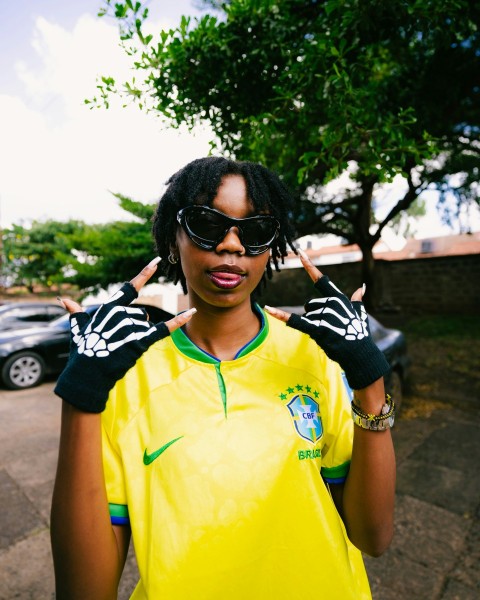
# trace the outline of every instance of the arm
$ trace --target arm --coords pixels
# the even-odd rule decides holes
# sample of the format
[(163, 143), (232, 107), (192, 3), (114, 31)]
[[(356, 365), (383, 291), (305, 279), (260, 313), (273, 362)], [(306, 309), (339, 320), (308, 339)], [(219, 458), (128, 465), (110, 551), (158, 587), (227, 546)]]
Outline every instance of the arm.
[(58, 464), (52, 502), (51, 523), (51, 539), (55, 573), (57, 598), (72, 600), (88, 598), (103, 599), (116, 598), (118, 585), (128, 550), (129, 528), (114, 528), (126, 530), (116, 536), (111, 524), (103, 474), (101, 447), (101, 415), (80, 411), (63, 401), (61, 432)]
[[(330, 485), (332, 497), (343, 520), (350, 540), (362, 551), (372, 556), (380, 556), (390, 545), (393, 535), (393, 522), (396, 470), (393, 444), (390, 430), (380, 431), (369, 431), (354, 425), (354, 434), (351, 465), (346, 481), (343, 485)], [(384, 399), (383, 377), (366, 388), (355, 392), (356, 401), (365, 413), (380, 414)]]
[[(313, 265), (305, 254), (299, 251), (303, 265), (322, 297), (308, 302), (305, 316), (291, 315), (281, 310), (265, 307), (269, 313), (293, 327), (310, 335), (330, 358), (342, 366), (350, 385), (355, 390), (355, 401), (364, 413), (380, 415), (385, 399), (383, 376), (389, 368), (384, 356), (374, 344), (369, 333), (367, 316), (361, 301), (363, 290), (357, 290), (350, 301)], [(376, 556), (380, 555), (390, 544), (393, 533), (393, 519), (395, 488), (395, 458), (390, 430), (378, 431), (365, 430), (355, 424), (350, 471), (344, 484), (330, 486), (333, 499), (346, 527), (350, 540), (363, 552)]]
[[(59, 456), (51, 510), (51, 540), (55, 572), (57, 599), (62, 600), (105, 599), (116, 598), (118, 585), (128, 551), (130, 528), (111, 526), (103, 468), (102, 451), (101, 414), (105, 408), (109, 392), (150, 345), (184, 324), (192, 317), (195, 309), (187, 311), (165, 323), (153, 325), (135, 311), (125, 307), (132, 299), (132, 287), (137, 292), (155, 272), (157, 261), (152, 261), (146, 268), (97, 311), (91, 321), (76, 303), (70, 300), (62, 301), (65, 308), (73, 315), (71, 319), (73, 336), (70, 356), (67, 366), (58, 379), (55, 391), (63, 400)], [(105, 337), (102, 347), (98, 341), (104, 333)], [(94, 347), (100, 348), (98, 352), (91, 351)], [(112, 326), (112, 317), (116, 319)]]

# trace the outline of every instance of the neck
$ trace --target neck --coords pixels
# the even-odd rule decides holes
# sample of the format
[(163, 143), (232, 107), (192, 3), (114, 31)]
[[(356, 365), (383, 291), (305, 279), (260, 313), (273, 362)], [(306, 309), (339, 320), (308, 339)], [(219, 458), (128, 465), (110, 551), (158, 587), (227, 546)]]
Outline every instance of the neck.
[(197, 307), (197, 312), (192, 320), (188, 322), (184, 328), (188, 336), (198, 347), (221, 360), (232, 360), (241, 348), (251, 340), (259, 333), (261, 324), (249, 301), (235, 307), (223, 308), (208, 306)]

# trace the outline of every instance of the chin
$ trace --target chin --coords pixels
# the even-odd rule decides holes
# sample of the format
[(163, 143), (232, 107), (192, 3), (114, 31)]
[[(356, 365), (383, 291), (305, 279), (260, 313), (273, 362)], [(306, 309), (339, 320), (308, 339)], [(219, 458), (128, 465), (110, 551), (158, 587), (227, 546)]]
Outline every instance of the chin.
[(217, 308), (235, 308), (245, 303), (250, 304), (251, 293), (247, 293), (236, 290), (217, 290), (213, 293), (209, 292), (204, 294), (192, 293), (189, 289), (189, 296), (194, 302), (197, 298), (202, 304)]

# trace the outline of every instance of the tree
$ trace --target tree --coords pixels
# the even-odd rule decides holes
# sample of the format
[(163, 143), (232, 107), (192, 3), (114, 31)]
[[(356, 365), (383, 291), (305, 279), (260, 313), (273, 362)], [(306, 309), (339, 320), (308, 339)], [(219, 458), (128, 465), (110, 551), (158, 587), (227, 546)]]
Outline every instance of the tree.
[(109, 284), (130, 280), (134, 274), (140, 271), (154, 256), (154, 246), (149, 222), (154, 210), (154, 204), (146, 205), (132, 200), (119, 194), (114, 194), (119, 198), (121, 207), (138, 217), (137, 221), (117, 221), (112, 223), (90, 226), (73, 239), (76, 260), (71, 262), (74, 273), (69, 279), (81, 288), (92, 291), (108, 287)]
[(2, 269), (2, 279), (11, 285), (25, 286), (33, 293), (35, 286), (49, 287), (65, 281), (68, 267), (71, 248), (71, 238), (84, 228), (84, 224), (79, 221), (60, 222), (52, 220), (44, 222), (34, 221), (28, 226), (14, 224), (11, 228), (4, 230), (2, 237), (4, 255)]
[(119, 194), (115, 194), (122, 208), (131, 214), (136, 220), (88, 225), (81, 221), (60, 222), (51, 220), (44, 222), (33, 221), (29, 226), (15, 225), (3, 232), (3, 248), (4, 256), (2, 272), (2, 279), (10, 285), (23, 285), (32, 291), (35, 286), (49, 287), (66, 283), (80, 288), (83, 292), (94, 291), (111, 284), (131, 279), (133, 273), (139, 272), (152, 258), (154, 251), (151, 230), (149, 223), (153, 215), (155, 204), (145, 204), (137, 202)]
[[(135, 69), (135, 79), (118, 86), (112, 78), (103, 77), (94, 104), (107, 104), (115, 94), (158, 112), (169, 124), (194, 126), (200, 121), (208, 121), (217, 136), (216, 149), (237, 158), (260, 161), (281, 173), (297, 199), (295, 217), (298, 233), (332, 233), (360, 246), (363, 256), (363, 279), (369, 291), (366, 300), (371, 309), (375, 302), (373, 248), (386, 224), (411, 206), (424, 189), (452, 190), (460, 202), (479, 201), (478, 183), (480, 150), (480, 4), (472, 0), (419, 0), (415, 2), (370, 0), (235, 0), (222, 4), (223, 17), (208, 15), (194, 20), (183, 17), (177, 29), (144, 35), (148, 13), (142, 2), (104, 2), (104, 14), (113, 14), (121, 25), (121, 37)], [(399, 174), (405, 178), (405, 193), (382, 221), (376, 222), (371, 205), (376, 189)], [(326, 196), (324, 185), (341, 174), (348, 174), (351, 185), (333, 197)]]

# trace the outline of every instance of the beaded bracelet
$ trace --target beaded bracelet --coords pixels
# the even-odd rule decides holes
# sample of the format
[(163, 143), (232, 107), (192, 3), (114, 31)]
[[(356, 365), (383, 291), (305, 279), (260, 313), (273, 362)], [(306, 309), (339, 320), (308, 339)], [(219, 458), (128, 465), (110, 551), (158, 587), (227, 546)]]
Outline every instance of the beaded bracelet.
[(382, 408), (380, 415), (365, 413), (354, 403), (351, 404), (352, 410), (352, 417), (355, 424), (364, 429), (375, 431), (383, 431), (393, 427), (395, 416), (395, 405), (390, 395), (386, 394), (385, 399), (385, 403)]

